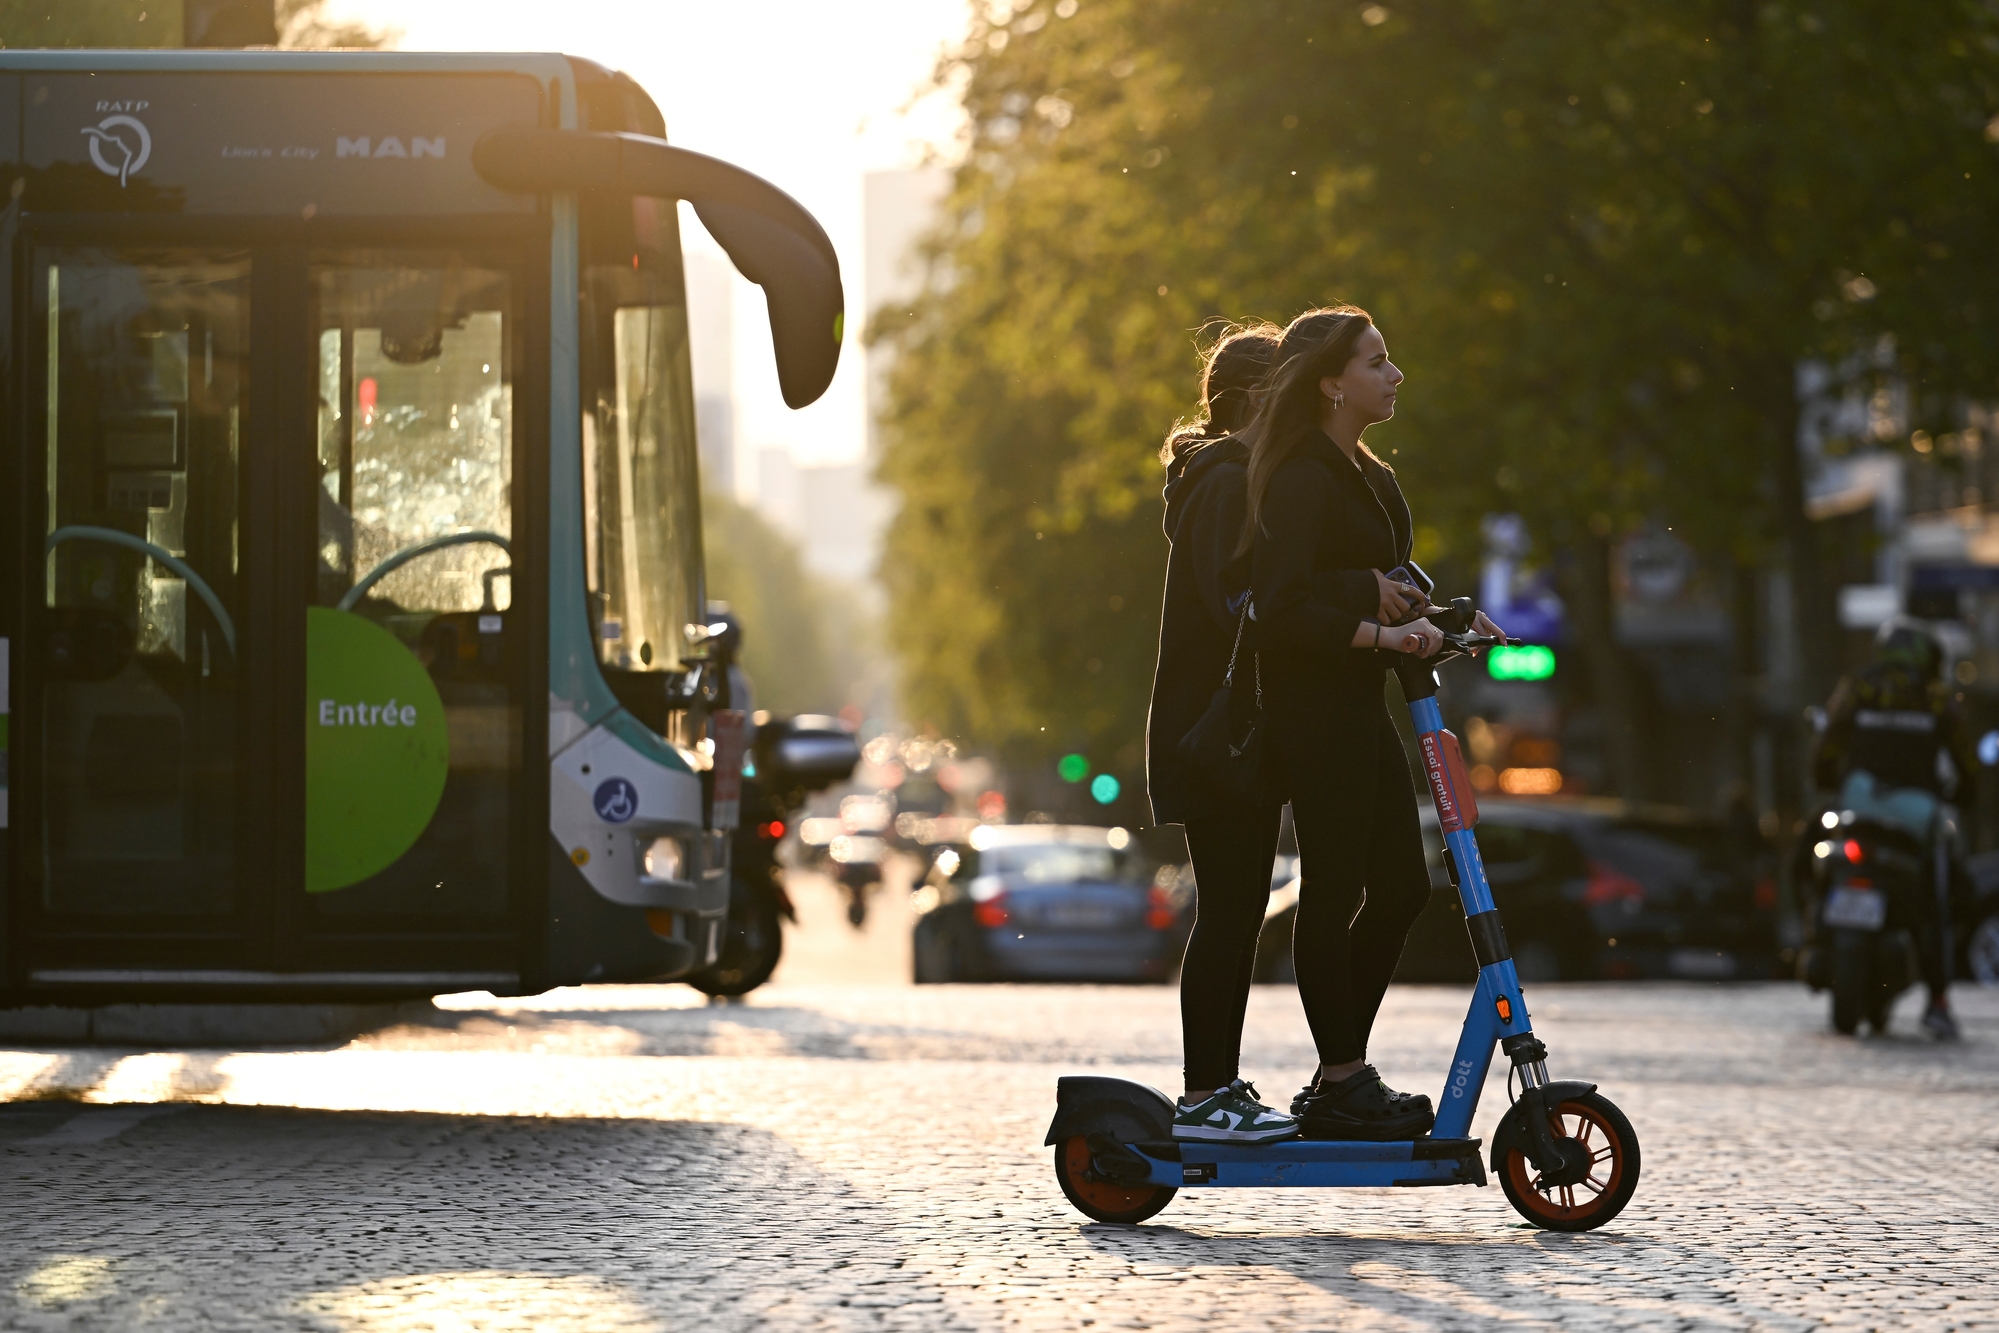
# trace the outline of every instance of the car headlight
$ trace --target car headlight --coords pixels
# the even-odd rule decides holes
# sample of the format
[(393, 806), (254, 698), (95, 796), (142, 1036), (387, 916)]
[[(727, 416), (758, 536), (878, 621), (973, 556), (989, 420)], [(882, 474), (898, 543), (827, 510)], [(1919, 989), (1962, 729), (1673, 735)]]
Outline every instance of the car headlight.
[(643, 874), (652, 879), (683, 881), (687, 880), (687, 859), (684, 846), (678, 839), (666, 836), (652, 838), (645, 846), (642, 855)]

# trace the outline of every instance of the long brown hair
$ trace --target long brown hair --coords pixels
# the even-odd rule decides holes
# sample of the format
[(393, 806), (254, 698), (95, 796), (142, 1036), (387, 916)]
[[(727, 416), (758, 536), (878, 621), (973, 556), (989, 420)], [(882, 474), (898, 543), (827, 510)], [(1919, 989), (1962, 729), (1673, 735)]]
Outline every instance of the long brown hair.
[(1170, 463), (1194, 443), (1239, 432), (1249, 420), (1254, 406), (1254, 395), (1266, 377), (1283, 331), (1265, 320), (1224, 325), (1221, 335), (1205, 354), (1201, 387), (1204, 420), (1179, 426), (1170, 433), (1161, 449), (1161, 462)]
[(1249, 444), (1246, 521), (1236, 554), (1248, 552), (1259, 526), (1262, 504), (1275, 471), (1290, 456), (1300, 439), (1319, 424), (1320, 379), (1342, 374), (1352, 359), (1358, 339), (1374, 324), (1369, 314), (1355, 305), (1343, 304), (1308, 311), (1294, 319), (1281, 336), (1269, 375), (1252, 418), (1244, 432)]

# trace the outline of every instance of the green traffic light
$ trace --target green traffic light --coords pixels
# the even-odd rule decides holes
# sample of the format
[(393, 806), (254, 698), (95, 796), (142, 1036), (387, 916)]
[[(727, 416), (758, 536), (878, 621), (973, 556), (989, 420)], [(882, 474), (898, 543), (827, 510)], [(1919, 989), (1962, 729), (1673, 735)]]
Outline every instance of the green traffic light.
[(1496, 680), (1539, 681), (1551, 677), (1556, 669), (1556, 656), (1552, 648), (1542, 645), (1527, 645), (1517, 647), (1501, 646), (1490, 649), (1487, 658), (1489, 676)]
[(1090, 787), (1091, 796), (1100, 804), (1110, 804), (1118, 798), (1121, 790), (1121, 785), (1116, 777), (1107, 773), (1101, 773), (1093, 780)]
[(1078, 753), (1072, 753), (1062, 757), (1057, 764), (1058, 775), (1066, 782), (1073, 783), (1078, 782), (1088, 775), (1090, 766), (1086, 757)]

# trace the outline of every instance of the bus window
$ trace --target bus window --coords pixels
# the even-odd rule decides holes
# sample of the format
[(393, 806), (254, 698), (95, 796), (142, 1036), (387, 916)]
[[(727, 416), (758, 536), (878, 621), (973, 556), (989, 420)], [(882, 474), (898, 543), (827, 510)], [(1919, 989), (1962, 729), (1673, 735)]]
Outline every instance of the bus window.
[(409, 631), (436, 612), (504, 610), (510, 600), (509, 557), (503, 542), (476, 537), (510, 538), (511, 410), (503, 322), (508, 283), (500, 272), (448, 263), (406, 265), (376, 254), (316, 266), (319, 351), (319, 603), (334, 606), (381, 563), (423, 544), (434, 548), (381, 574), (362, 595)]
[(624, 200), (596, 205), (586, 217), (582, 344), (583, 444), (586, 562), (592, 628), (604, 666), (622, 671), (663, 671), (681, 667), (687, 651), (685, 627), (698, 619), (703, 604), (699, 492), (687, 320), (676, 218), (672, 201)]
[(57, 914), (175, 915), (229, 912), (234, 900), (238, 588), (238, 462), (250, 293), (248, 259), (241, 255), (80, 250), (41, 253), (36, 272), (45, 338), (46, 571), (44, 593), (45, 692), (42, 699), (44, 906)]
[(311, 273), (318, 392), (316, 585), (308, 615), (306, 887), (322, 919), (368, 915), (466, 917), (505, 910), (509, 863), (510, 793), (519, 764), (520, 711), (506, 625), (512, 598), (512, 285), (506, 271), (458, 253), (360, 251), (315, 255)]

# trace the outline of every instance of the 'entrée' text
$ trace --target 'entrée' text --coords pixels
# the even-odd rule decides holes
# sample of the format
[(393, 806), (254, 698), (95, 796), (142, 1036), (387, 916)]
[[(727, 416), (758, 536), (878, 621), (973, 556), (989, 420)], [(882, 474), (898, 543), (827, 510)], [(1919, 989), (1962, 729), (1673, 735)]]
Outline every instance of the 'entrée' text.
[(399, 705), (392, 697), (386, 704), (339, 704), (331, 699), (321, 699), (318, 704), (318, 722), (322, 727), (347, 726), (415, 726), (417, 718), (417, 707), (407, 704)]

